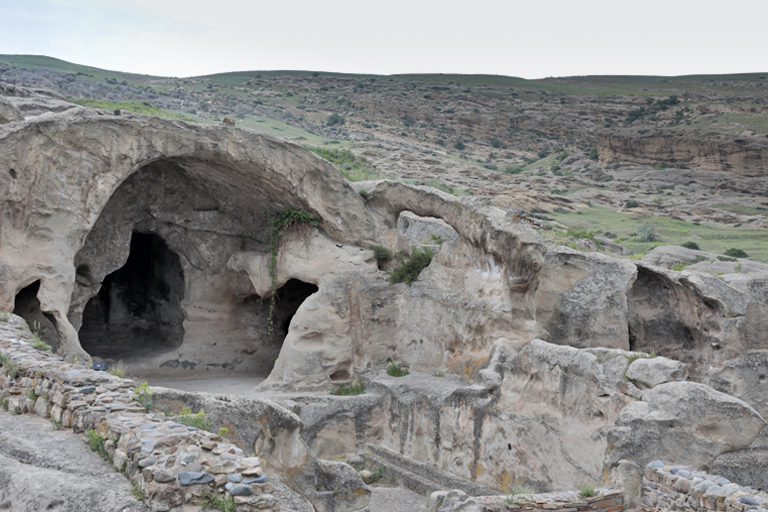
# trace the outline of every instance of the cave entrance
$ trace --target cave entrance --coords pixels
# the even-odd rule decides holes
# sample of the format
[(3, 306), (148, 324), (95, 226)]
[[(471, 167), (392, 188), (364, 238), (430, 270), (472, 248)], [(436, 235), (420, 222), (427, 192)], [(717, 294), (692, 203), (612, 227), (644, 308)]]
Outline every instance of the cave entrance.
[(131, 239), (129, 257), (123, 267), (105, 277), (99, 293), (88, 301), (84, 309), (79, 337), (83, 349), (91, 355), (106, 359), (130, 361), (144, 360), (179, 347), (183, 340), (183, 314), (180, 307), (184, 294), (184, 276), (179, 258), (157, 234), (134, 232)]
[(31, 284), (19, 291), (15, 298), (13, 313), (23, 318), (31, 329), (37, 331), (42, 341), (48, 344), (55, 352), (61, 343), (55, 318), (51, 314), (42, 312), (40, 302), (37, 296), (41, 283), (39, 279)]

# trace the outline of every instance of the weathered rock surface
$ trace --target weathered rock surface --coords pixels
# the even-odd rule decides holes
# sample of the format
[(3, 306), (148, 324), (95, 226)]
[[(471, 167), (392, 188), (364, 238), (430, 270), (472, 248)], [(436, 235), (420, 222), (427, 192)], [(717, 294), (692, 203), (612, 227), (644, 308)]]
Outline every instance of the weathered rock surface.
[(637, 163), (677, 163), (695, 167), (701, 170), (727, 172), (742, 176), (764, 176), (768, 171), (768, 142), (763, 138), (741, 136), (695, 130), (687, 130), (643, 129), (632, 128), (620, 130), (615, 129), (601, 131), (597, 139), (597, 148), (600, 161), (607, 165), (630, 162)]
[(663, 357), (647, 358), (640, 357), (631, 363), (626, 373), (627, 378), (635, 384), (641, 390), (649, 389), (661, 384), (674, 381), (685, 380), (687, 376), (687, 372), (684, 363)]
[(537, 307), (536, 316), (552, 342), (581, 348), (588, 347), (629, 348), (629, 335), (627, 329), (627, 295), (635, 280), (637, 273), (636, 267), (630, 262), (595, 253), (586, 253), (565, 247), (556, 247), (548, 250), (544, 266), (539, 276), (535, 299)]
[(659, 246), (654, 248), (642, 257), (643, 262), (669, 269), (680, 265), (687, 270), (698, 271), (717, 276), (724, 274), (746, 274), (750, 273), (757, 274), (768, 274), (768, 264), (744, 258), (729, 258), (724, 256), (703, 251), (689, 249), (677, 246)]
[(99, 512), (149, 512), (148, 508), (131, 496), (129, 481), (122, 475), (113, 471), (109, 464), (105, 462), (77, 437), (66, 431), (55, 431), (49, 421), (29, 415), (15, 416), (0, 412), (0, 510), (21, 511), (34, 511), (53, 510), (74, 512), (84, 510)]
[(765, 424), (764, 420), (756, 410), (741, 400), (719, 392), (705, 385), (691, 382), (673, 382), (659, 385), (643, 393), (643, 399), (632, 403), (622, 410), (614, 426), (608, 434), (607, 466), (614, 467), (621, 459), (630, 459), (642, 467), (655, 458), (685, 464), (701, 469), (711, 469), (717, 457), (724, 453), (744, 449), (753, 442)]

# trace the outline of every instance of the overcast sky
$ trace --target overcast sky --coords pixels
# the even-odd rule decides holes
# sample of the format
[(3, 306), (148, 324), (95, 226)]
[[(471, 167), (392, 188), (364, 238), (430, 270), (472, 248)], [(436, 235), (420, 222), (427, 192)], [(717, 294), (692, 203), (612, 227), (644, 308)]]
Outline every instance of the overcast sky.
[(99, 68), (165, 76), (190, 76), (229, 71), (291, 69), (380, 74), (409, 73), (478, 73), (540, 78), (550, 76), (613, 74), (671, 75), (768, 71), (768, 0), (440, 0), (389, 0), (378, 2), (362, 0), (130, 0), (0, 0), (0, 53), (46, 55)]

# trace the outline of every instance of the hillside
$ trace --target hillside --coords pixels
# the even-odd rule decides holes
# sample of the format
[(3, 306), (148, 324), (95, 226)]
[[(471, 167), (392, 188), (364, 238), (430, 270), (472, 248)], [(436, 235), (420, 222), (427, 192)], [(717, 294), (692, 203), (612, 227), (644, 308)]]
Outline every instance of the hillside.
[[(228, 116), (241, 126), (319, 148), (352, 180), (388, 178), (432, 185), (452, 193), (488, 196), (499, 207), (520, 207), (543, 217), (544, 228), (568, 227), (596, 232), (642, 254), (658, 242), (643, 239), (633, 227), (622, 234), (612, 227), (622, 219), (630, 226), (647, 224), (666, 233), (660, 243), (696, 242), (704, 250), (722, 252), (724, 235), (755, 259), (768, 259), (765, 236), (768, 183), (768, 105), (768, 73), (669, 77), (619, 76), (560, 77), (538, 80), (486, 75), (360, 75), (303, 71), (253, 71), (184, 78), (159, 77), (108, 71), (41, 56), (0, 55), (0, 82), (51, 89), (83, 105), (213, 124)], [(566, 233), (554, 229), (551, 238), (567, 243)], [(669, 233), (670, 221), (682, 227)]]

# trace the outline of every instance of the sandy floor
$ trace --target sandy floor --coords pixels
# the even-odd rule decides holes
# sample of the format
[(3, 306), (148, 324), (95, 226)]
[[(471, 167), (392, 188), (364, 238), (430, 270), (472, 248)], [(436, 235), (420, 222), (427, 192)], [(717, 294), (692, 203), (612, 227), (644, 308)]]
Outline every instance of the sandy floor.
[(146, 378), (148, 385), (169, 388), (192, 392), (203, 392), (255, 397), (264, 393), (257, 394), (253, 390), (264, 378), (251, 375), (213, 372), (197, 373), (194, 377), (179, 377), (175, 378), (163, 377), (154, 378), (150, 377)]

